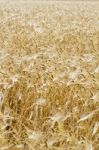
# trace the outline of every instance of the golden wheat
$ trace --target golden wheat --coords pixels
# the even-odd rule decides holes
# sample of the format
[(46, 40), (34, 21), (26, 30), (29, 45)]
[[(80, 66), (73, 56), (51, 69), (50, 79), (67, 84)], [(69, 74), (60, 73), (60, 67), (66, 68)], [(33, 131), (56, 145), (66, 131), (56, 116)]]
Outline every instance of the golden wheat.
[(0, 4), (0, 150), (99, 150), (99, 82), (99, 6), (98, 2), (44, 2), (22, 1), (19, 2), (15, 1), (7, 1), (5, 2), (1, 1)]

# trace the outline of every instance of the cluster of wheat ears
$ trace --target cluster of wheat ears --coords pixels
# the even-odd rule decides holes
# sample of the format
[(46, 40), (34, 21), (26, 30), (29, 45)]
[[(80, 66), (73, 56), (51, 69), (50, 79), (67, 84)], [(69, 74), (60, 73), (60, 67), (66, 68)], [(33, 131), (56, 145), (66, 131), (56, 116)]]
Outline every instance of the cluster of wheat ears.
[(15, 0), (7, 2), (0, 1), (0, 150), (99, 150), (99, 76), (99, 3), (97, 2), (46, 2), (20, 1)]

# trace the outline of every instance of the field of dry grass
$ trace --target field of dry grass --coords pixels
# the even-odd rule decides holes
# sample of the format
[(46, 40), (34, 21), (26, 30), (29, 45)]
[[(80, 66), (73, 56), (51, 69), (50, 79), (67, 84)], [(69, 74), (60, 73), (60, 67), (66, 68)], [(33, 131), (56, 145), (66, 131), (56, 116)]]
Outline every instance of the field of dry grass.
[(97, 2), (46, 2), (34, 2), (26, 1), (28, 2), (20, 1), (3, 2), (0, 1), (0, 150), (99, 150), (99, 75), (99, 3)]

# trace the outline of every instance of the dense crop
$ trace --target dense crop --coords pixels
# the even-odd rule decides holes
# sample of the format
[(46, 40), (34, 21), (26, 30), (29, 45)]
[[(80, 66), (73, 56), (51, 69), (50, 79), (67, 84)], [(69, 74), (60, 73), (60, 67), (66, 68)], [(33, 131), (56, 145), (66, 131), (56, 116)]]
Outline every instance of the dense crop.
[(12, 1), (14, 2), (0, 2), (0, 150), (99, 150), (99, 83), (99, 6), (99, 2), (36, 2)]

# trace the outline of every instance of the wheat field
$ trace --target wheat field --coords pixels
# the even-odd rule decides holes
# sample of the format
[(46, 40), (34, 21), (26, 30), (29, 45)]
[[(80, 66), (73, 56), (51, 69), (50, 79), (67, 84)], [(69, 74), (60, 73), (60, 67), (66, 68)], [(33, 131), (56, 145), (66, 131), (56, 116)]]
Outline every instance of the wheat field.
[(18, 0), (5, 1), (1, 0), (0, 3), (0, 150), (99, 150), (99, 2), (97, 1), (69, 1), (40, 1), (24, 0), (16, 1)]

